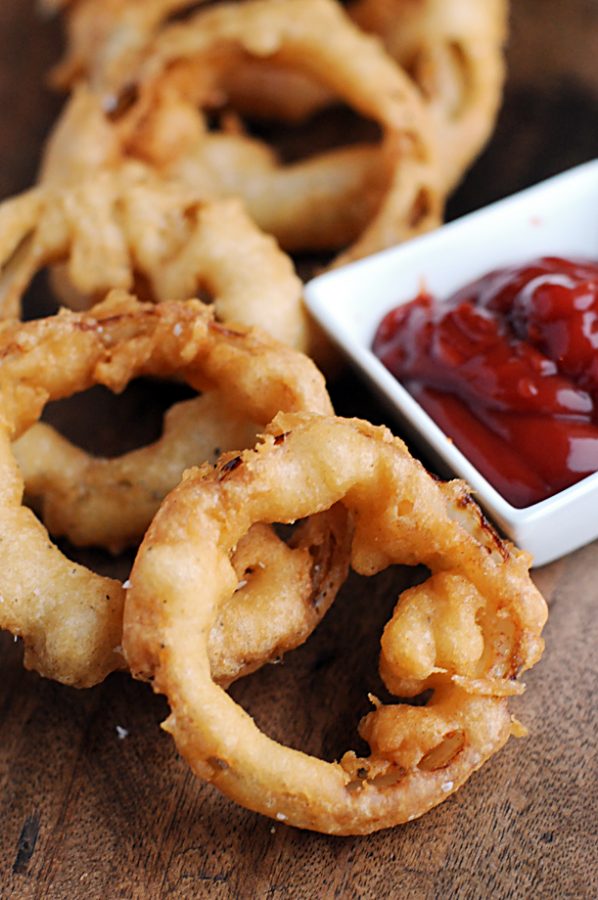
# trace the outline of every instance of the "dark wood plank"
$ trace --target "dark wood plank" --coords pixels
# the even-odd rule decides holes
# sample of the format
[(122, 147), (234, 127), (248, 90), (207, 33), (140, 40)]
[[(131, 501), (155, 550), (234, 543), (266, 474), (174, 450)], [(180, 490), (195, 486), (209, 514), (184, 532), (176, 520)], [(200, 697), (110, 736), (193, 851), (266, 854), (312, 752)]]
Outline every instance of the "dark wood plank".
[[(242, 810), (191, 777), (158, 724), (167, 712), (164, 701), (122, 674), (91, 690), (77, 693), (22, 670), (20, 647), (7, 635), (0, 635), (0, 898), (159, 897), (279, 897), (522, 898), (536, 897), (591, 898), (598, 896), (598, 763), (595, 746), (597, 726), (598, 548), (593, 544), (535, 574), (551, 605), (545, 660), (527, 677), (529, 691), (517, 704), (517, 714), (531, 729), (528, 740), (513, 741), (457, 794), (418, 822), (366, 838), (330, 838), (286, 828)], [(512, 72), (496, 137), (450, 204), (454, 216), (597, 154), (598, 132), (598, 4), (584, 0), (518, 0), (513, 9)], [(355, 725), (367, 706), (367, 690), (377, 690), (377, 641), (394, 599), (410, 575), (399, 570), (380, 575), (372, 585), (354, 577), (314, 638), (278, 667), (270, 667), (233, 688), (236, 697), (273, 736), (330, 759), (355, 743)], [(31, 0), (5, 0), (0, 6), (0, 195), (23, 188), (33, 179), (41, 143), (60, 102), (42, 89), (42, 76), (60, 46), (57, 27), (35, 21)], [(385, 415), (361, 384), (347, 375), (334, 388), (340, 411), (384, 420)]]

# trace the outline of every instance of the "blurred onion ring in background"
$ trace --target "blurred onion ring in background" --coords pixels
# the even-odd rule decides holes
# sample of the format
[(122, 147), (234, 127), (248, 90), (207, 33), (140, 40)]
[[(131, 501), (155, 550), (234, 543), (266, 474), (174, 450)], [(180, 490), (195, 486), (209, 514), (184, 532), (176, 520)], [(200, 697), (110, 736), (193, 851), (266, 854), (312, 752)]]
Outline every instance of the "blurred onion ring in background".
[[(505, 70), (503, 51), (508, 25), (508, 0), (424, 0), (355, 0), (345, 6), (348, 15), (362, 30), (380, 36), (388, 52), (416, 84), (430, 110), (438, 135), (444, 186), (449, 188), (458, 182), (488, 138), (494, 123), (502, 92)], [(53, 73), (54, 83), (66, 88), (83, 77), (96, 89), (106, 92), (126, 82), (128, 73), (134, 70), (147, 47), (172, 15), (195, 9), (199, 3), (188, 0), (78, 0), (66, 17), (67, 55)], [(298, 122), (334, 102), (334, 96), (320, 83), (298, 69), (268, 58), (246, 57), (225, 75), (225, 90), (231, 104), (240, 114)]]
[(505, 75), (504, 46), (507, 34), (509, 5), (507, 0), (420, 0), (355, 0), (350, 7), (350, 15), (364, 30), (379, 35), (389, 53), (410, 75), (420, 90), (432, 115), (439, 142), (442, 183), (450, 189), (458, 182), (490, 136), (499, 107)]
[[(161, 173), (184, 183), (204, 198), (239, 196), (259, 228), (275, 236), (283, 248), (293, 251), (337, 251), (350, 245), (339, 261), (360, 257), (439, 225), (443, 201), (439, 186), (437, 152), (432, 123), (417, 88), (382, 48), (379, 41), (361, 32), (333, 0), (249, 0), (242, 4), (224, 4), (199, 10), (185, 20), (163, 26), (146, 45), (138, 63), (118, 85), (102, 83), (101, 77), (91, 79), (91, 90), (119, 138), (122, 154), (146, 160)], [(382, 131), (382, 141), (348, 145), (315, 154), (300, 162), (282, 163), (272, 146), (246, 133), (227, 92), (227, 79), (248, 59), (270, 59), (291, 70), (310, 76)], [(220, 127), (214, 129), (209, 117), (222, 112)], [(49, 153), (56, 158), (51, 139)]]
[[(160, 178), (142, 163), (127, 162), (64, 182), (57, 171), (42, 185), (0, 204), (0, 316), (19, 317), (22, 297), (35, 273), (47, 266), (62, 263), (56, 278), (59, 296), (69, 307), (88, 308), (111, 288), (140, 289), (151, 301), (180, 300), (205, 292), (211, 297), (217, 319), (264, 329), (284, 343), (303, 351), (311, 349), (312, 333), (302, 302), (302, 285), (290, 261), (270, 236), (260, 233), (235, 199), (205, 203), (187, 186)], [(86, 142), (95, 143), (96, 154), (102, 145), (102, 124), (88, 116), (85, 94), (79, 94), (70, 110), (88, 126)]]

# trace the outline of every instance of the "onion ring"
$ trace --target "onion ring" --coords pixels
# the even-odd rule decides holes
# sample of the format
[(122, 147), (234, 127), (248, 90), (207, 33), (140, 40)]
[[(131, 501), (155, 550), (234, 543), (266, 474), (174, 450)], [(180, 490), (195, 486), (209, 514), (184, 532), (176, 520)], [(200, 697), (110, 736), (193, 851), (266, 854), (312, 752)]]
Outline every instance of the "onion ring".
[(222, 451), (254, 445), (260, 427), (228, 403), (225, 393), (215, 390), (176, 404), (165, 413), (162, 436), (156, 442), (117, 457), (98, 458), (73, 445), (52, 427), (42, 422), (36, 423), (13, 444), (13, 452), (23, 476), (26, 492), (51, 535), (68, 538), (73, 545), (103, 547), (115, 555), (139, 542), (164, 496), (178, 484), (184, 470), (200, 461), (215, 461)]
[(390, 54), (409, 72), (425, 98), (434, 120), (442, 150), (440, 158), (444, 184), (452, 188), (487, 141), (496, 120), (505, 74), (503, 51), (507, 31), (508, 9), (507, 0), (433, 0), (356, 0), (350, 7), (350, 15), (363, 29), (380, 36)]
[[(207, 192), (206, 197), (240, 195), (257, 224), (290, 250), (334, 250), (354, 241), (343, 261), (377, 250), (439, 224), (442, 200), (438, 192), (436, 150), (425, 110), (408, 78), (383, 52), (377, 42), (359, 32), (332, 0), (295, 0), (292, 17), (287, 0), (249, 0), (241, 5), (226, 4), (200, 11), (183, 22), (165, 26), (149, 44), (137, 69), (129, 74), (118, 95), (110, 87), (101, 95), (126, 153), (146, 160), (170, 176)], [(320, 154), (303, 162), (283, 166), (268, 146), (241, 133), (209, 132), (201, 111), (225, 95), (227, 74), (248, 57), (270, 57), (315, 78), (383, 129), (382, 146), (360, 145)], [(222, 155), (238, 160), (235, 166), (223, 165)]]
[(73, 685), (86, 686), (101, 680), (111, 670), (123, 665), (119, 650), (124, 592), (120, 582), (98, 576), (66, 559), (50, 541), (46, 530), (32, 512), (21, 505), (24, 484), (10, 444), (36, 422), (48, 400), (61, 398), (99, 383), (118, 393), (133, 377), (150, 374), (162, 377), (180, 376), (197, 390), (217, 385), (250, 420), (265, 424), (279, 408), (331, 410), (322, 376), (308, 358), (253, 331), (232, 330), (216, 323), (211, 309), (197, 301), (142, 304), (123, 292), (116, 292), (86, 315), (64, 311), (53, 317), (22, 324), (10, 322), (0, 323), (0, 465), (4, 497), (0, 513), (0, 626), (23, 638), (25, 645), (25, 664), (39, 673)]
[[(415, 4), (410, 0), (356, 0), (348, 6), (348, 14), (363, 29), (381, 37), (390, 55), (406, 70), (422, 94), (433, 120), (441, 150), (439, 157), (444, 191), (454, 186), (486, 141), (496, 118), (504, 77), (503, 45), (507, 28), (507, 0), (491, 0), (483, 5), (472, 0), (424, 0)], [(171, 13), (195, 5), (188, 0), (154, 0), (148, 3), (113, 0), (82, 0), (69, 15), (69, 55), (60, 68), (63, 84), (72, 83), (74, 74), (85, 72), (91, 85), (106, 96), (128, 81), (127, 77), (150, 47)], [(298, 122), (334, 101), (331, 91), (302, 70), (273, 58), (243, 57), (220, 75), (220, 90), (241, 113)], [(342, 183), (321, 195), (323, 205), (334, 201), (333, 192), (352, 191), (354, 198), (368, 191), (368, 178), (377, 166), (366, 155), (351, 153), (336, 160), (331, 156), (327, 173), (317, 165), (305, 170), (301, 165), (279, 170), (275, 157), (256, 162), (254, 191), (246, 174), (227, 179), (220, 165), (215, 171), (225, 190), (238, 190), (252, 208), (252, 214), (288, 248), (299, 249), (309, 239), (284, 223), (298, 216), (275, 211), (258, 198), (271, 194), (271, 180), (280, 187), (281, 177), (288, 174), (297, 184), (297, 195), (304, 196), (312, 176), (320, 185), (336, 181), (342, 171)], [(238, 136), (232, 171), (247, 173), (258, 144)], [(195, 166), (183, 168), (201, 182), (203, 169), (215, 166), (212, 157), (219, 156), (216, 146), (203, 162), (201, 152), (192, 154)], [(337, 245), (351, 241), (359, 224), (353, 223), (346, 238), (336, 224)], [(330, 249), (316, 235), (311, 239), (316, 249)], [(378, 200), (372, 199), (372, 209), (361, 214), (363, 224)], [(214, 171), (202, 176), (213, 183)], [(329, 227), (318, 223), (318, 229), (326, 234)]]
[[(94, 90), (103, 91), (117, 90), (127, 79), (129, 74), (137, 65), (148, 45), (171, 15), (198, 6), (195, 0), (64, 0), (44, 0), (44, 5), (53, 12), (60, 6), (70, 5), (66, 20), (67, 36), (67, 50), (62, 60), (53, 69), (50, 76), (52, 84), (59, 89), (72, 89), (83, 77)], [(258, 116), (281, 118), (286, 121), (299, 121), (321, 106), (331, 102), (330, 93), (301, 74), (287, 68), (279, 70), (269, 61), (248, 59), (239, 62), (238, 66), (226, 74), (226, 92), (231, 96), (234, 107)]]
[[(547, 607), (528, 576), (529, 557), (499, 539), (483, 519), (461, 483), (437, 484), (388, 431), (363, 422), (305, 415), (280, 415), (273, 421), (261, 447), (221, 461), (215, 470), (205, 467), (192, 471), (164, 502), (145, 537), (133, 567), (125, 611), (123, 645), (132, 673), (152, 679), (154, 689), (167, 697), (172, 712), (162, 727), (170, 733), (194, 772), (243, 805), (293, 825), (335, 834), (362, 834), (410, 820), (446, 798), (507, 740), (511, 729), (506, 697), (522, 690), (515, 678), (538, 660), (544, 647), (540, 635)], [(432, 684), (435, 693), (426, 707), (380, 705), (362, 721), (361, 734), (371, 742), (372, 754), (367, 760), (346, 753), (340, 763), (328, 763), (284, 747), (262, 734), (253, 721), (211, 678), (206, 639), (222, 605), (236, 588), (237, 577), (229, 561), (232, 550), (254, 522), (288, 521), (324, 510), (341, 502), (355, 517), (352, 566), (363, 574), (372, 574), (392, 563), (428, 565), (434, 575), (400, 601), (383, 638), (382, 673), (391, 689), (408, 685), (411, 694)]]
[(0, 205), (0, 312), (5, 317), (19, 315), (21, 297), (34, 274), (44, 266), (67, 260), (68, 286), (75, 291), (80, 305), (88, 306), (112, 288), (131, 289), (142, 280), (152, 300), (185, 299), (203, 289), (212, 293), (218, 319), (262, 327), (283, 342), (304, 351), (310, 340), (307, 316), (302, 304), (302, 285), (286, 255), (279, 250), (272, 238), (259, 232), (235, 199), (203, 204), (187, 187), (160, 179), (141, 164), (128, 163), (113, 171), (99, 171), (95, 177), (69, 184), (45, 184)]
[[(440, 148), (439, 159), (444, 190), (452, 189), (478, 154), (488, 139), (496, 120), (505, 76), (504, 45), (507, 32), (508, 0), (490, 0), (484, 3), (470, 0), (355, 0), (347, 6), (348, 15), (365, 31), (380, 37), (389, 53), (409, 75), (420, 91), (433, 120)], [(301, 75), (266, 62), (238, 68), (227, 86), (234, 105), (242, 112), (296, 122), (331, 104), (333, 98), (315, 82)]]
[[(348, 14), (364, 30), (380, 36), (391, 54), (411, 75), (442, 120), (439, 124), (444, 135), (452, 128), (460, 132), (451, 139), (471, 159), (484, 141), (495, 115), (504, 76), (504, 65), (501, 52), (506, 32), (507, 0), (495, 0), (482, 4), (469, 0), (364, 0), (354, 0), (348, 6)], [(107, 90), (125, 82), (149, 43), (172, 14), (198, 5), (191, 0), (79, 0), (68, 14), (67, 56), (54, 72), (54, 81), (63, 87), (72, 86), (83, 74), (95, 88)], [(256, 59), (243, 61), (227, 77), (227, 92), (232, 96), (233, 106), (254, 115), (299, 121), (331, 102), (331, 94), (301, 73), (273, 63)]]
[[(439, 157), (444, 189), (449, 190), (456, 184), (487, 141), (496, 120), (505, 74), (503, 47), (507, 31), (508, 3), (504, 0), (490, 0), (484, 3), (467, 0), (357, 0), (347, 6), (347, 13), (363, 30), (380, 37), (389, 53), (409, 75), (422, 94), (434, 122), (441, 151)], [(292, 122), (302, 121), (334, 102), (331, 93), (304, 74), (266, 60), (249, 60), (241, 63), (228, 77), (226, 89), (234, 107), (242, 113)]]
[[(357, 0), (347, 6), (348, 15), (364, 30), (380, 37), (389, 53), (409, 75), (422, 94), (434, 123), (440, 148), (439, 159), (444, 191), (452, 189), (488, 140), (497, 116), (505, 75), (503, 48), (507, 32), (508, 0), (491, 0), (482, 4), (474, 0)], [(239, 67), (229, 80), (227, 87), (233, 103), (241, 112), (293, 122), (300, 121), (332, 103), (333, 99), (320, 85), (300, 74), (264, 61)]]

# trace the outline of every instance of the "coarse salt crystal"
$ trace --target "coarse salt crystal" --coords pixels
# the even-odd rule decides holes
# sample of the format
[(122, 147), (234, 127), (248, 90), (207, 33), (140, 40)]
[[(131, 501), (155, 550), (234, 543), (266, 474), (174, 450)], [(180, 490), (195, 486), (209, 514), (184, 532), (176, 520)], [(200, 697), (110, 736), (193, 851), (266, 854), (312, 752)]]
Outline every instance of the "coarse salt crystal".
[(130, 588), (131, 586), (131, 581), (128, 579), (122, 583), (122, 587), (126, 590)]
[(286, 821), (287, 817), (284, 813), (280, 812), (277, 812), (276, 815), (276, 819), (279, 821)]
[(448, 781), (444, 783), (443, 783), (441, 787), (444, 792), (448, 792), (452, 790), (454, 784), (453, 781)]
[(116, 729), (117, 736), (119, 740), (123, 740), (128, 736), (129, 732), (126, 728), (125, 728), (118, 725), (117, 724)]
[(182, 332), (182, 327), (181, 323), (176, 323), (173, 328), (173, 332), (175, 336), (180, 336)]

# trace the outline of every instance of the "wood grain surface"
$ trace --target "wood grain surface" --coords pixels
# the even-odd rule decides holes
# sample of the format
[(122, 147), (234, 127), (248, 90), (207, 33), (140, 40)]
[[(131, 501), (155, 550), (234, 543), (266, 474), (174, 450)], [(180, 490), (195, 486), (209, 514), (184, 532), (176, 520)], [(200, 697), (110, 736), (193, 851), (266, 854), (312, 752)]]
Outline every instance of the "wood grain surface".
[[(158, 725), (166, 713), (166, 702), (124, 675), (115, 675), (93, 690), (76, 692), (22, 670), (20, 647), (6, 634), (0, 635), (0, 898), (321, 898), (598, 898), (598, 761), (596, 752), (598, 669), (598, 546), (594, 543), (534, 574), (551, 607), (545, 658), (527, 677), (528, 692), (513, 705), (530, 732), (526, 740), (513, 740), (458, 793), (419, 821), (365, 838), (331, 838), (284, 827), (237, 807), (193, 778)], [(598, 154), (598, 3), (594, 0), (515, 0), (510, 52), (511, 73), (499, 126), (492, 143), (451, 202), (450, 214), (455, 216)], [(272, 736), (330, 759), (356, 744), (356, 723), (368, 707), (367, 690), (376, 690), (378, 637), (397, 594), (414, 575), (395, 569), (367, 582), (353, 577), (322, 626), (304, 648), (234, 687), (233, 694)], [(43, 74), (60, 51), (58, 25), (38, 20), (30, 0), (1, 0), (0, 11), (0, 196), (25, 188), (34, 177), (41, 143), (61, 103), (43, 89)], [(135, 412), (141, 402), (134, 392), (116, 405), (100, 393), (92, 397), (90, 420), (107, 444), (122, 429), (113, 423)], [(333, 387), (338, 410), (383, 421), (384, 415), (358, 380), (347, 374)]]

